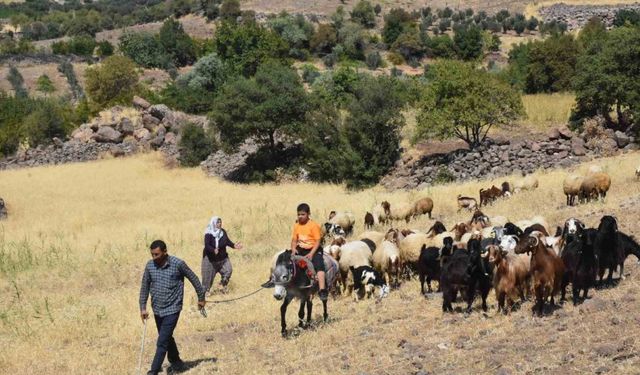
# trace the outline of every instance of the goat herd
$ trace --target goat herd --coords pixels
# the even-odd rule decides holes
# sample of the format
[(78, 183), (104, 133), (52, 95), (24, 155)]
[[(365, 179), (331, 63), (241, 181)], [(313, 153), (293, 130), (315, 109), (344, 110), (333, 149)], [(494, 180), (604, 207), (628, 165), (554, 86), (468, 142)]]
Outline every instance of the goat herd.
[[(513, 223), (500, 216), (490, 218), (480, 211), (480, 207), (500, 197), (509, 196), (512, 191), (506, 181), (502, 186), (480, 191), (480, 205), (474, 198), (458, 196), (458, 209), (467, 208), (474, 213), (469, 221), (457, 223), (448, 231), (442, 222), (437, 221), (426, 231), (389, 229), (386, 233), (371, 230), (374, 224), (385, 223), (389, 220), (409, 220), (417, 215), (428, 214), (430, 219), (434, 201), (426, 197), (414, 203), (394, 207), (386, 201), (375, 206), (365, 217), (366, 230), (355, 242), (344, 239), (351, 233), (354, 223), (353, 215), (347, 212), (332, 212), (323, 229), (331, 242), (323, 250), (337, 262), (338, 273), (333, 290), (353, 295), (355, 300), (371, 296), (377, 286), (380, 290), (380, 297), (385, 297), (391, 287), (399, 287), (402, 280), (409, 279), (413, 273), (419, 276), (421, 293), (432, 292), (431, 281), (436, 280), (443, 297), (442, 307), (444, 312), (451, 312), (459, 291), (466, 303), (466, 311), (470, 312), (476, 295), (481, 295), (483, 311), (487, 311), (486, 299), (491, 289), (495, 290), (499, 312), (509, 313), (518, 300), (524, 301), (531, 296), (535, 297), (534, 313), (542, 316), (545, 303), (555, 304), (558, 293), (564, 301), (567, 287), (571, 283), (574, 304), (587, 297), (589, 289), (599, 284), (605, 286), (612, 285), (613, 272), (618, 272), (620, 279), (624, 279), (624, 261), (631, 253), (640, 260), (640, 245), (630, 236), (620, 231), (615, 216), (603, 216), (597, 228), (588, 228), (578, 219), (570, 218), (550, 236), (550, 228), (544, 218), (539, 216)], [(568, 205), (572, 205), (576, 196), (580, 199), (604, 198), (610, 185), (610, 177), (600, 170), (591, 169), (586, 176), (569, 176), (564, 185)], [(535, 176), (528, 176), (514, 184), (514, 191), (535, 189), (539, 184)], [(608, 271), (605, 282), (602, 276)]]

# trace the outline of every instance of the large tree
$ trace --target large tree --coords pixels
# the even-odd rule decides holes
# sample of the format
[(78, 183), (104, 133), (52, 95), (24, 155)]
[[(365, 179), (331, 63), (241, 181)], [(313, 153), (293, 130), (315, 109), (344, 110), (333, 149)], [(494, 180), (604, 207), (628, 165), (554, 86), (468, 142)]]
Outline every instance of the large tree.
[(220, 133), (223, 145), (228, 149), (232, 149), (248, 138), (252, 138), (268, 149), (271, 155), (275, 160), (277, 153), (277, 136), (296, 136), (301, 129), (306, 110), (306, 94), (299, 77), (295, 71), (289, 67), (273, 62), (260, 65), (254, 78), (242, 78), (225, 84), (216, 98), (210, 117)]
[(442, 61), (433, 65), (428, 72), (429, 83), (419, 107), (416, 139), (436, 137), (442, 139), (456, 137), (466, 141), (472, 149), (481, 144), (485, 139), (489, 130), (495, 126), (506, 126), (524, 114), (521, 96), (507, 85), (488, 73), (476, 69), (471, 65), (456, 61)]
[[(573, 119), (581, 119), (596, 115), (601, 115), (606, 119), (609, 126), (625, 129), (640, 117), (640, 29), (636, 27), (620, 27), (609, 31), (604, 38), (597, 39), (592, 42), (578, 60), (577, 67), (577, 73), (573, 82), (576, 95), (576, 106), (574, 110)], [(611, 115), (612, 111), (616, 113), (615, 119)]]
[(126, 103), (130, 101), (133, 96), (133, 92), (138, 80), (138, 74), (135, 63), (127, 57), (123, 56), (112, 56), (105, 59), (101, 64), (91, 67), (86, 70), (86, 91), (93, 104), (99, 108), (103, 108), (109, 105), (117, 103)]

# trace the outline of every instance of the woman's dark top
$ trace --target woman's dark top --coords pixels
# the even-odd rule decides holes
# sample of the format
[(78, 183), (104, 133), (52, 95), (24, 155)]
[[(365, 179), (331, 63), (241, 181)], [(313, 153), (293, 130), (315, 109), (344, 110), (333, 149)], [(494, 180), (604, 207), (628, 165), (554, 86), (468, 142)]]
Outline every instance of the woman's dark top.
[(228, 258), (228, 254), (226, 248), (229, 247), (234, 248), (235, 244), (228, 238), (226, 231), (222, 229), (223, 233), (222, 237), (218, 241), (218, 254), (213, 253), (216, 246), (216, 240), (212, 234), (207, 233), (204, 238), (204, 242), (203, 257), (206, 256), (212, 262), (219, 262), (224, 260)]

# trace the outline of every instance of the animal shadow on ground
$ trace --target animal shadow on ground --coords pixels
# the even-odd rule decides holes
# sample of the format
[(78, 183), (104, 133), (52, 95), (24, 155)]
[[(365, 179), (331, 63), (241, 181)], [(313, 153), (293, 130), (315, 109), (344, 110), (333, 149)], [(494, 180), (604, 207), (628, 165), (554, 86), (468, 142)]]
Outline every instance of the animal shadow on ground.
[(595, 289), (598, 290), (609, 289), (617, 287), (620, 282), (621, 282), (621, 278), (613, 278), (610, 284), (607, 282), (606, 277), (601, 281), (603, 282), (597, 281), (596, 282)]
[(290, 329), (287, 329), (285, 339), (292, 339), (297, 337), (301, 335), (305, 331), (314, 331), (318, 329), (322, 328), (332, 323), (341, 320), (338, 318), (333, 318), (330, 316), (326, 322), (321, 317), (312, 320), (309, 324), (305, 321), (304, 321), (302, 326), (296, 326)]
[(172, 368), (170, 365), (167, 371), (170, 374), (176, 374), (183, 373), (197, 367), (203, 363), (217, 363), (217, 357), (211, 357), (209, 358), (205, 358), (189, 361), (183, 361), (184, 365), (179, 368)]
[[(552, 306), (549, 302), (545, 302), (543, 309), (542, 316), (551, 316), (556, 311), (562, 309), (562, 304), (559, 300), (553, 305)], [(538, 316), (535, 302), (531, 309), (534, 316)]]

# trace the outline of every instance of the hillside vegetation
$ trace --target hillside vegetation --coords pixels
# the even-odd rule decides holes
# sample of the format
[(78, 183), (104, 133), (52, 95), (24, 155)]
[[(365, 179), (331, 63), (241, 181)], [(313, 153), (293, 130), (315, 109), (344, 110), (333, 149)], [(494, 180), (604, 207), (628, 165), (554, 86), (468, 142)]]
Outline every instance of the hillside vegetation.
[[(0, 172), (0, 191), (8, 206), (10, 218), (0, 224), (0, 339), (0, 366), (6, 374), (126, 374), (136, 370), (142, 331), (137, 302), (142, 269), (149, 256), (147, 248), (152, 239), (163, 238), (168, 244), (170, 253), (185, 259), (199, 275), (203, 230), (211, 215), (221, 215), (232, 239), (245, 243), (245, 249), (230, 253), (234, 268), (230, 295), (215, 295), (212, 300), (237, 297), (255, 290), (267, 278), (271, 255), (288, 245), (296, 205), (304, 200), (312, 206), (312, 216), (321, 221), (331, 209), (350, 210), (357, 215), (356, 233), (362, 231), (361, 217), (374, 203), (386, 199), (400, 204), (428, 195), (435, 201), (434, 217), (450, 227), (455, 222), (468, 219), (469, 213), (456, 214), (456, 194), (476, 196), (479, 189), (504, 179), (437, 186), (423, 191), (387, 193), (377, 188), (350, 194), (342, 186), (321, 184), (235, 185), (204, 177), (199, 169), (164, 169), (159, 156), (147, 155), (123, 160), (117, 159), (81, 164)], [(638, 352), (640, 268), (630, 256), (625, 269), (631, 274), (616, 289), (593, 291), (591, 300), (576, 308), (567, 304), (546, 318), (532, 318), (530, 301), (510, 316), (496, 316), (493, 305), (486, 316), (475, 310), (468, 318), (462, 314), (442, 315), (440, 295), (421, 298), (417, 281), (407, 282), (379, 303), (371, 299), (356, 303), (345, 296), (329, 302), (331, 321), (283, 340), (279, 334), (279, 305), (267, 290), (235, 303), (208, 305), (209, 317), (204, 320), (195, 309), (195, 293), (190, 285), (186, 285), (185, 308), (175, 335), (184, 360), (193, 367), (186, 374), (271, 374), (275, 372), (297, 373), (311, 368), (318, 373), (408, 374), (420, 371), (463, 374), (492, 373), (503, 367), (517, 373), (635, 373), (640, 363)], [(639, 234), (640, 186), (633, 174), (640, 160), (638, 153), (598, 161), (614, 180), (606, 202), (567, 208), (561, 186), (566, 170), (537, 173), (541, 188), (498, 202), (484, 211), (489, 215), (503, 215), (515, 220), (543, 214), (554, 227), (573, 215), (583, 219), (589, 227), (597, 224), (602, 214), (616, 214), (622, 232)], [(156, 332), (150, 322), (143, 361), (145, 368), (151, 360)], [(432, 222), (423, 217), (407, 226), (425, 230)], [(289, 326), (294, 327), (297, 303), (289, 311)], [(314, 319), (318, 319), (321, 310), (316, 303)], [(492, 292), (489, 304), (496, 305)]]

